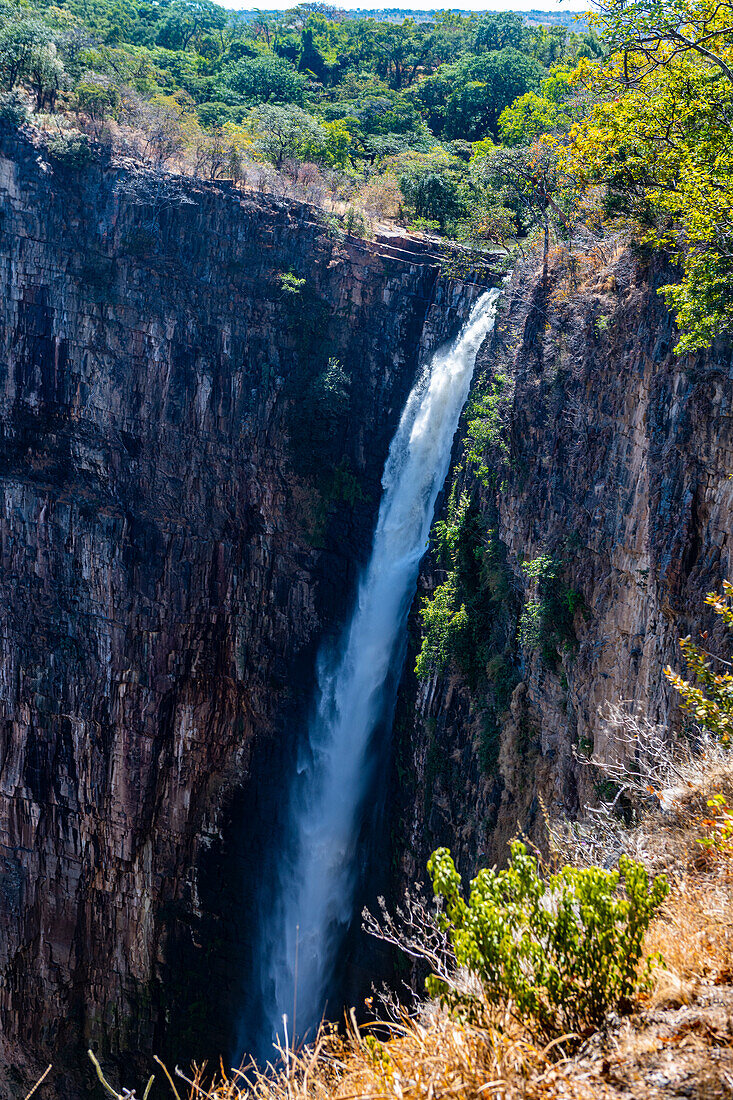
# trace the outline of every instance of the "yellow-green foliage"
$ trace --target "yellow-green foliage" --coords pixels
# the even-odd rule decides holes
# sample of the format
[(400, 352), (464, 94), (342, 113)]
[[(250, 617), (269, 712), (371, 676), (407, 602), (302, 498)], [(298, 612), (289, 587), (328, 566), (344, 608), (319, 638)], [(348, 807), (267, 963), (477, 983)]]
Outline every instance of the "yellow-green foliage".
[[(566, 867), (546, 880), (540, 876), (537, 861), (519, 840), (511, 844), (511, 859), (505, 871), (481, 870), (472, 883), (468, 902), (463, 897), (460, 878), (447, 848), (438, 849), (427, 864), (436, 894), (445, 900), (444, 928), (448, 932), (458, 963), (477, 977), (487, 1001), (507, 1008), (535, 1037), (547, 1040), (572, 1033), (577, 1036), (600, 1024), (610, 1010), (622, 1008), (649, 976), (650, 962), (641, 966), (644, 935), (669, 890), (662, 875), (650, 883), (645, 867), (622, 855), (619, 871)], [(450, 989), (433, 977), (428, 989), (470, 1012), (473, 995)]]
[(708, 817), (704, 818), (701, 823), (707, 834), (703, 837), (698, 839), (698, 843), (714, 858), (733, 865), (733, 808), (723, 794), (719, 793), (707, 801), (707, 806), (710, 812)]
[[(723, 744), (730, 745), (733, 734), (733, 675), (727, 671), (715, 671), (714, 665), (715, 659), (688, 636), (679, 642), (688, 666), (695, 678), (695, 683), (686, 680), (670, 668), (665, 669), (665, 676), (681, 695), (681, 706), (701, 726), (709, 730), (718, 737)], [(733, 584), (726, 581), (723, 585), (723, 596), (711, 593), (706, 596), (705, 603), (712, 607), (727, 626), (733, 625)], [(717, 661), (727, 668), (731, 667), (729, 663)]]
[(717, 335), (733, 332), (733, 149), (730, 143), (730, 119), (733, 108), (733, 36), (729, 6), (706, 0), (680, 0), (668, 5), (658, 0), (606, 0), (599, 18), (607, 39), (618, 48), (606, 64), (582, 59), (573, 77), (577, 87), (597, 103), (583, 123), (574, 127), (564, 166), (578, 184), (604, 183), (609, 189), (607, 213), (630, 215), (641, 224), (643, 241), (669, 248), (684, 266), (682, 280), (662, 288), (683, 333), (677, 349), (678, 353), (708, 346)]

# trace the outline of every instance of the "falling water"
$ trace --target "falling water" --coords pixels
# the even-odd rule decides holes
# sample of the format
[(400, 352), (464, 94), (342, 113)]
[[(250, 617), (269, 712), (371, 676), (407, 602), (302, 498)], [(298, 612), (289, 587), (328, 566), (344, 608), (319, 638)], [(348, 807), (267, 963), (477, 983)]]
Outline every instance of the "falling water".
[(369, 744), (386, 708), (390, 670), (415, 589), (420, 561), (426, 547), (437, 494), (447, 475), (453, 438), (468, 392), (478, 347), (493, 326), (498, 291), (488, 291), (475, 303), (466, 326), (453, 344), (437, 351), (408, 399), (391, 445), (382, 480), (383, 492), (370, 561), (360, 581), (355, 609), (337, 650), (319, 655), (316, 709), (290, 794), (286, 841), (278, 855), (272, 897), (260, 917), (261, 1032), (255, 1053), (267, 1052), (277, 1034), (283, 1037), (283, 1015), (289, 1018), (290, 1039), (313, 1035), (323, 1015), (338, 953), (352, 917), (357, 873), (357, 847), (364, 800), (370, 790)]

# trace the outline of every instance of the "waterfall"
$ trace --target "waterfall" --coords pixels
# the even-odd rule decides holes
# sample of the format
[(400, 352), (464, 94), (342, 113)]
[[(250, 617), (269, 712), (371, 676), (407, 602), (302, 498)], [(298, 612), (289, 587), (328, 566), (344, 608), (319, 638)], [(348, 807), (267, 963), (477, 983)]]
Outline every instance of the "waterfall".
[(364, 802), (370, 792), (370, 742), (389, 705), (389, 676), (415, 589), (420, 561), (425, 551), (437, 495), (447, 475), (453, 438), (468, 391), (478, 348), (493, 325), (498, 291), (488, 291), (475, 303), (466, 326), (453, 343), (436, 351), (409, 396), (391, 445), (382, 480), (383, 492), (370, 560), (360, 581), (354, 610), (337, 650), (322, 651), (318, 659), (316, 704), (290, 793), (286, 835), (268, 888), (271, 893), (260, 914), (259, 951), (261, 1015), (257, 1054), (270, 1051), (274, 1037), (283, 1033), (283, 1015), (289, 1017), (289, 1039), (313, 1037), (324, 1012), (336, 960), (352, 916), (357, 875), (357, 847)]

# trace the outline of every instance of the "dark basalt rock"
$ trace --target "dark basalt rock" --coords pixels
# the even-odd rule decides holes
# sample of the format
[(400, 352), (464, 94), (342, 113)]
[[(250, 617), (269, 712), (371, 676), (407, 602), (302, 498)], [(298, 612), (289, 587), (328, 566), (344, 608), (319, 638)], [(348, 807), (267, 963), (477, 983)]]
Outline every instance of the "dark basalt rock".
[[(334, 239), (313, 208), (99, 161), (76, 168), (56, 164), (28, 137), (3, 135), (0, 150), (0, 521), (2, 657), (0, 668), (0, 1020), (2, 1054), (10, 1095), (24, 1095), (35, 1069), (53, 1059), (56, 1067), (43, 1095), (79, 1096), (83, 1050), (89, 1043), (131, 1075), (162, 1045), (182, 1063), (215, 1047), (211, 1020), (235, 988), (222, 985), (238, 934), (238, 859), (248, 843), (248, 822), (262, 821), (274, 796), (253, 788), (248, 767), (254, 744), (278, 745), (294, 736), (291, 718), (310, 696), (316, 644), (345, 617), (358, 568), (368, 550), (387, 447), (423, 353), (459, 328), (478, 289), (441, 280), (436, 264), (411, 264), (355, 239)], [(348, 377), (348, 404), (330, 420), (327, 453), (308, 440), (322, 437), (301, 413), (329, 359), (338, 359)], [(282, 289), (283, 272), (307, 280), (300, 295)], [(184, 1041), (176, 995), (191, 998)]]
[[(704, 596), (730, 578), (733, 547), (733, 356), (727, 343), (695, 356), (675, 357), (677, 334), (658, 288), (675, 277), (659, 258), (645, 263), (620, 245), (609, 258), (589, 252), (581, 280), (560, 256), (546, 285), (532, 260), (515, 273), (500, 310), (495, 331), (480, 353), (477, 374), (502, 372), (510, 381), (505, 460), (495, 487), (482, 485), (471, 469), (456, 470), (463, 451), (457, 444), (453, 475), (473, 500), (482, 534), (493, 528), (504, 555), (508, 589), (506, 634), (516, 689), (501, 718), (496, 756), (488, 771), (481, 762), (481, 744), (497, 691), (489, 675), (476, 687), (456, 667), (419, 685), (413, 673), (419, 627), (413, 610), (413, 638), (398, 702), (395, 741), (397, 763), (391, 795), (395, 892), (425, 875), (426, 858), (437, 845), (449, 845), (466, 876), (505, 857), (507, 841), (519, 829), (540, 841), (543, 807), (574, 816), (594, 795), (595, 773), (580, 761), (593, 750), (602, 759), (621, 759), (629, 751), (605, 717), (608, 703), (623, 703), (672, 730), (681, 723), (676, 700), (662, 673), (666, 664), (682, 669), (678, 638), (699, 629), (710, 629), (709, 646), (725, 655), (731, 645), (704, 604)], [(562, 584), (575, 593), (571, 644), (558, 647), (551, 661), (538, 650), (523, 653), (516, 643), (518, 616), (533, 591), (520, 563), (549, 553), (562, 563)], [(430, 595), (445, 576), (432, 556), (425, 561), (419, 595)]]

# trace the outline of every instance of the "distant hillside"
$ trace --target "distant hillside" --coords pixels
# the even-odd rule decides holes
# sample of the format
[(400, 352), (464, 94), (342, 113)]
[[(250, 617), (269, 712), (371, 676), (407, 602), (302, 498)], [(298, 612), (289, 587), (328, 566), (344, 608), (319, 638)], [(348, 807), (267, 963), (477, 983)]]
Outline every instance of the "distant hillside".
[[(428, 10), (394, 8), (384, 9), (345, 9), (321, 3), (313, 3), (300, 6), (322, 12), (332, 18), (353, 19), (372, 18), (379, 22), (400, 23), (408, 17), (418, 23), (430, 22), (438, 9)], [(527, 12), (517, 12), (528, 26), (563, 26), (582, 31), (588, 30), (587, 13), (561, 12), (553, 12), (534, 9)], [(237, 13), (243, 18), (254, 20), (260, 13), (254, 9)], [(467, 9), (449, 9), (464, 17), (477, 14)], [(478, 14), (496, 14), (487, 10)]]

